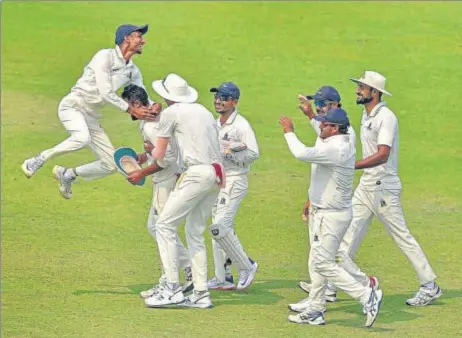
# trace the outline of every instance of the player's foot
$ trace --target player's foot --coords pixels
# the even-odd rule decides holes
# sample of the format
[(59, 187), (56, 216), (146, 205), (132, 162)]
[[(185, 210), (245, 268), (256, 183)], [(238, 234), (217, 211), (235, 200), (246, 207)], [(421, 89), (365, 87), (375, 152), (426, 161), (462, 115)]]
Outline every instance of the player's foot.
[(164, 289), (165, 285), (166, 284), (158, 284), (156, 285), (155, 285), (151, 288), (147, 290), (141, 291), (140, 294), (141, 298), (143, 298), (145, 299), (153, 296), (154, 295), (159, 293)]
[(225, 279), (227, 282), (234, 284), (234, 279), (233, 275), (229, 274), (226, 274)]
[(174, 286), (167, 284), (161, 292), (157, 293), (150, 297), (144, 300), (146, 306), (154, 308), (161, 307), (166, 307), (170, 305), (175, 305), (183, 302), (185, 298), (182, 289), (178, 284)]
[(190, 267), (186, 267), (184, 270), (185, 280), (185, 282), (182, 287), (183, 291), (184, 294), (189, 292), (193, 290), (194, 289), (194, 285), (192, 279), (192, 272)]
[(371, 289), (371, 292), (368, 300), (364, 305), (364, 306), (366, 310), (366, 320), (365, 327), (371, 327), (375, 321), (380, 309), (382, 303), (383, 297), (383, 292), (380, 290), (375, 290)]
[(58, 186), (60, 193), (64, 198), (69, 199), (72, 197), (72, 184), (74, 180), (75, 182), (76, 177), (72, 170), (56, 165), (53, 169), (53, 175), (58, 182)]
[[(374, 290), (378, 290), (379, 288), (379, 280), (378, 278), (374, 276), (370, 276), (369, 279), (369, 287), (370, 287)], [(362, 310), (364, 315), (368, 314), (367, 313), (367, 311), (364, 305), (362, 308)]]
[[(326, 302), (335, 302), (336, 300), (336, 289), (331, 289), (328, 284), (327, 289), (326, 287), (326, 292), (325, 296)], [(308, 293), (311, 291), (312, 285), (311, 283), (303, 282), (305, 281), (300, 281), (299, 283), (299, 287), (304, 291)]]
[(425, 306), (431, 303), (441, 297), (443, 293), (439, 286), (435, 284), (433, 288), (430, 288), (423, 286), (418, 290), (414, 297), (407, 299), (406, 304), (410, 306)]
[[(288, 305), (288, 308), (292, 311), (300, 313), (307, 311), (310, 307), (310, 302), (309, 297), (307, 297), (296, 303), (292, 303)], [(322, 312), (322, 313), (326, 312), (326, 311), (325, 307)]]
[(178, 304), (178, 306), (206, 309), (207, 308), (212, 308), (212, 301), (210, 295), (210, 293), (206, 291), (199, 292), (197, 291), (193, 291), (189, 296), (185, 297), (185, 298), (183, 302)]
[(257, 262), (253, 262), (251, 270), (241, 270), (239, 273), (239, 279), (237, 287), (238, 290), (243, 290), (249, 287), (252, 283), (255, 277), (255, 275), (259, 267)]
[(323, 312), (319, 311), (316, 311), (308, 308), (307, 310), (301, 313), (294, 315), (289, 315), (288, 318), (289, 321), (294, 323), (301, 324), (321, 325), (325, 325), (325, 321), (323, 316)]
[(225, 280), (224, 282), (220, 282), (217, 277), (213, 277), (212, 279), (208, 281), (208, 289), (213, 290), (234, 290), (236, 289), (236, 285), (235, 284)]
[(23, 171), (27, 178), (31, 178), (43, 165), (45, 162), (45, 160), (42, 155), (38, 155), (38, 156), (30, 158), (24, 161), (21, 167), (22, 171)]

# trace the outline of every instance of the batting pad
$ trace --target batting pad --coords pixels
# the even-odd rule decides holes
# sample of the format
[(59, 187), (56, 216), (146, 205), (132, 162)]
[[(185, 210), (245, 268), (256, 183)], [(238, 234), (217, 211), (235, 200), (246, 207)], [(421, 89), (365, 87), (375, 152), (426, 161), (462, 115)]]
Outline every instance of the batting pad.
[(239, 239), (233, 230), (229, 230), (224, 237), (217, 236), (213, 238), (221, 247), (236, 265), (239, 269), (248, 270), (248, 271), (252, 269), (252, 265), (249, 260)]
[[(141, 168), (137, 161), (137, 153), (132, 149), (128, 147), (121, 147), (116, 150), (113, 157), (116, 165), (120, 173), (122, 173), (125, 177), (129, 177), (127, 176), (134, 171), (142, 169)], [(144, 178), (136, 184), (142, 186), (145, 182), (145, 178)]]

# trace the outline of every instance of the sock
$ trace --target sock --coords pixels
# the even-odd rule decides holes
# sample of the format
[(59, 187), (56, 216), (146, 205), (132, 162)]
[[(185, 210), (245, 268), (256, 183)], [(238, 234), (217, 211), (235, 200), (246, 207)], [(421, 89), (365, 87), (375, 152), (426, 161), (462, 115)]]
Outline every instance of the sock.
[(436, 285), (434, 281), (430, 281), (430, 282), (423, 284), (422, 286), (429, 289), (433, 289), (436, 288)]
[(167, 285), (171, 291), (175, 291), (181, 286), (177, 283), (172, 283), (168, 282)]
[(76, 176), (73, 170), (68, 168), (64, 172), (64, 178), (68, 180), (73, 180), (77, 177)]

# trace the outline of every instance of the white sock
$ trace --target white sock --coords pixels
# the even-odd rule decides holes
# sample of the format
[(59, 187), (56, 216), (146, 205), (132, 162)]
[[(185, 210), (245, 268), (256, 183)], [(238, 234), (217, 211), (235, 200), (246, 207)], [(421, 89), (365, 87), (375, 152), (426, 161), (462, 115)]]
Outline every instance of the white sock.
[(434, 281), (430, 281), (430, 282), (423, 284), (422, 286), (429, 289), (433, 289), (436, 288), (436, 283)]

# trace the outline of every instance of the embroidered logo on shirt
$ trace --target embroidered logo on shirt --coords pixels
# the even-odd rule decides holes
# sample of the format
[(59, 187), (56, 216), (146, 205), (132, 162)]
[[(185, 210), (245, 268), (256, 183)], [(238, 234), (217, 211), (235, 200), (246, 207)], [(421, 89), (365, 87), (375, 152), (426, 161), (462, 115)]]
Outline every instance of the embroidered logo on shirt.
[(227, 140), (228, 141), (229, 140), (228, 133), (225, 133), (224, 137), (223, 135), (223, 140)]
[(226, 200), (224, 197), (222, 199), (221, 197), (220, 204), (226, 204)]

